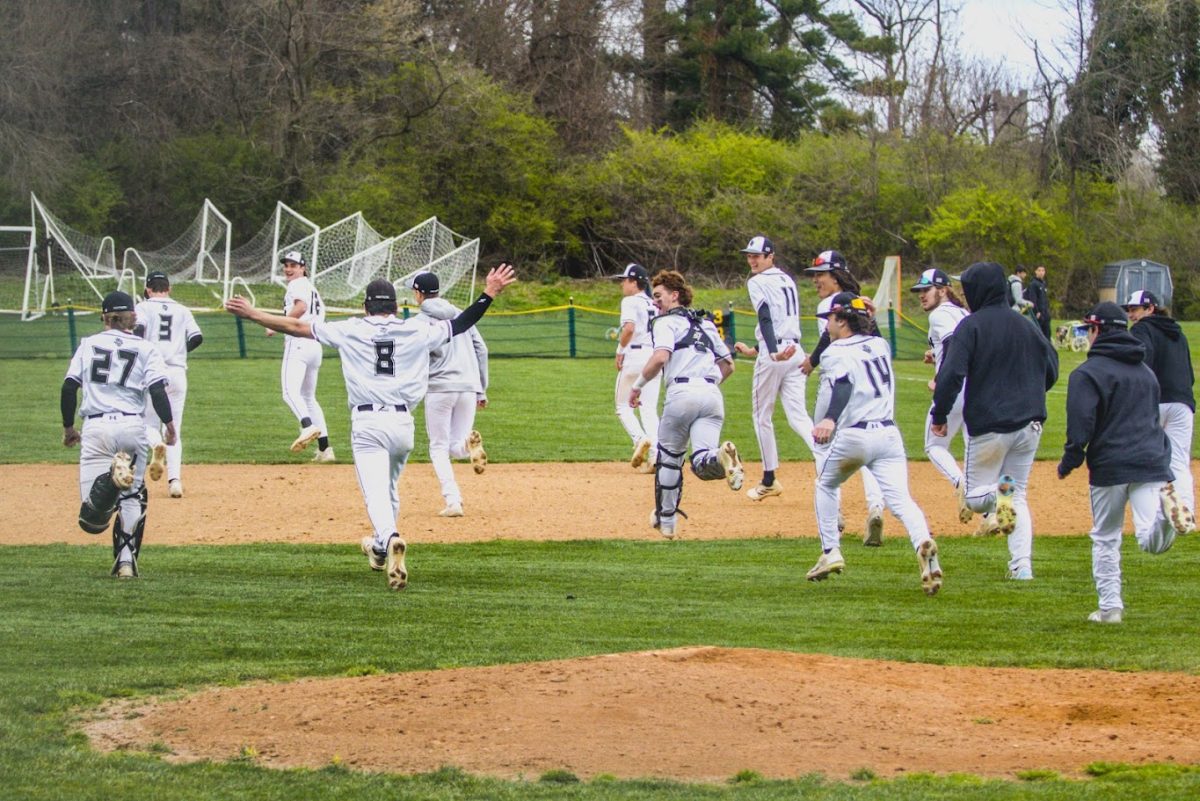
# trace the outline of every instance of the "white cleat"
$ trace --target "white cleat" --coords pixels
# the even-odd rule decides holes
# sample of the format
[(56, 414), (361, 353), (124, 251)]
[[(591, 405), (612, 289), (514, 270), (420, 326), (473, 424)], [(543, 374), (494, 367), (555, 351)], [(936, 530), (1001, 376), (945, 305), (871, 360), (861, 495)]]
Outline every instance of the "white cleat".
[(131, 488), (134, 482), (135, 476), (132, 464), (132, 459), (128, 453), (120, 451), (113, 456), (110, 471), (113, 484), (120, 490), (127, 490)]
[(754, 501), (760, 501), (768, 497), (781, 496), (783, 491), (781, 483), (777, 480), (769, 486), (761, 483), (747, 491), (747, 497)]
[(1160, 501), (1164, 515), (1178, 534), (1185, 534), (1195, 529), (1195, 519), (1192, 511), (1185, 506), (1180, 499), (1172, 483), (1166, 483), (1160, 491)]
[(638, 469), (648, 462), (651, 446), (651, 441), (647, 438), (641, 438), (635, 446), (630, 462), (631, 468)]
[(290, 447), (291, 452), (298, 453), (306, 449), (311, 443), (320, 438), (321, 434), (321, 430), (315, 426), (308, 426), (301, 431)]
[(863, 545), (869, 547), (878, 547), (883, 545), (883, 509), (877, 506), (870, 507), (866, 525), (866, 531), (863, 541)]
[(483, 442), (481, 434), (476, 430), (472, 430), (469, 435), (466, 441), (466, 447), (469, 453), (471, 463), (476, 474), (482, 474), (486, 468), (488, 462), (488, 458), (483, 446)]
[(657, 511), (652, 511), (650, 519), (651, 526), (659, 531), (664, 538), (671, 540), (675, 538), (676, 534), (676, 530), (677, 516), (668, 521), (662, 520)]
[(958, 507), (958, 515), (961, 523), (965, 524), (969, 524), (973, 518), (974, 514), (970, 508), (966, 505), (965, 490), (965, 479), (956, 490), (956, 494)]
[(405, 565), (406, 545), (403, 539), (397, 534), (393, 534), (387, 543), (385, 567), (387, 574), (389, 587), (394, 590), (401, 590), (406, 587), (408, 576)]
[(973, 533), (973, 536), (980, 537), (992, 536), (997, 534), (999, 530), (996, 519), (995, 512), (982, 515), (979, 523), (976, 529)]
[(183, 490), (181, 482), (178, 478), (170, 480), (168, 485), (169, 489), (169, 497), (174, 498), (183, 498)]
[(744, 470), (735, 445), (730, 441), (725, 441), (719, 448), (719, 460), (725, 470), (727, 482), (731, 490), (737, 491), (741, 489), (744, 479)]
[(930, 539), (921, 543), (917, 550), (917, 556), (921, 571), (921, 580), (922, 588), (926, 595), (933, 596), (941, 589), (943, 581), (943, 574), (938, 557), (938, 548), (934, 540)]
[(450, 518), (463, 517), (464, 515), (464, 511), (462, 505), (458, 503), (450, 503), (437, 514), (442, 517)]
[(334, 463), (336, 459), (333, 448), (329, 447), (324, 450), (319, 450), (314, 456), (311, 462), (318, 463)]
[(374, 548), (374, 536), (367, 535), (363, 537), (360, 543), (360, 548), (367, 557), (371, 571), (380, 571), (384, 570), (386, 563), (386, 557), (385, 553), (378, 551)]
[(147, 474), (152, 481), (157, 481), (161, 479), (165, 471), (167, 454), (167, 448), (165, 444), (160, 443), (151, 447), (151, 458), (147, 468)]
[(1108, 610), (1098, 609), (1088, 615), (1088, 621), (1091, 622), (1106, 624), (1120, 624), (1122, 621), (1122, 609), (1112, 609)]
[(126, 561), (122, 561), (117, 565), (116, 577), (119, 579), (132, 579), (136, 577), (132, 563)]
[(814, 567), (805, 575), (808, 581), (820, 581), (824, 580), (834, 573), (842, 574), (845, 566), (844, 560), (839, 549), (835, 549), (827, 553), (822, 553)]

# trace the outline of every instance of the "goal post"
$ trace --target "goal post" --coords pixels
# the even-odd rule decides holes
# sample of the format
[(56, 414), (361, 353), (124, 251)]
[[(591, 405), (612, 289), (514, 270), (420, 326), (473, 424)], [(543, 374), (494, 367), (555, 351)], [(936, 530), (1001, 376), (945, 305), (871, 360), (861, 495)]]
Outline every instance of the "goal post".
[(895, 313), (896, 324), (900, 326), (900, 317), (902, 310), (902, 299), (904, 294), (901, 285), (901, 258), (898, 254), (885, 257), (883, 270), (876, 293), (873, 299), (880, 328), (886, 327), (888, 316), (885, 311), (889, 308), (894, 309)]

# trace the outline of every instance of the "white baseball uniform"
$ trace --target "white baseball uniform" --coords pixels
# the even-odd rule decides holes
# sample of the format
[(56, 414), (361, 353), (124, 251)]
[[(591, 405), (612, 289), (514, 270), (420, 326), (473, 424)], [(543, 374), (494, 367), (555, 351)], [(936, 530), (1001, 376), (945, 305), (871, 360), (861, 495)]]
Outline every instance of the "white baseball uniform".
[[(167, 447), (167, 481), (181, 479), (182, 445), (182, 421), (188, 386), (187, 378), (188, 340), (202, 333), (191, 310), (168, 296), (140, 301), (135, 308), (136, 324), (145, 327), (143, 338), (152, 343), (163, 357), (169, 381), (167, 389), (177, 439), (175, 444)], [(153, 447), (163, 443), (162, 424), (151, 403), (146, 402), (144, 415), (149, 445)]]
[[(322, 409), (315, 396), (322, 359), (322, 350), (319, 342), (311, 339), (286, 335), (281, 371), (282, 397), (298, 420), (310, 419), (312, 425), (320, 429), (322, 437), (329, 435)], [(284, 301), (284, 314), (288, 316), (298, 300), (306, 304), (306, 310), (298, 319), (307, 323), (324, 322), (325, 310), (321, 296), (308, 277), (301, 276), (288, 282)]]
[[(430, 459), (447, 505), (462, 504), (462, 495), (454, 475), (451, 460), (469, 458), (466, 440), (474, 426), (477, 403), (485, 399), (488, 380), (488, 352), (486, 344), (476, 328), (472, 328), (460, 336), (454, 337), (431, 353), (427, 393), (425, 397), (425, 419), (429, 442)], [(419, 317), (429, 322), (452, 319), (462, 311), (447, 300), (431, 297), (421, 303)]]
[(629, 405), (629, 397), (634, 383), (641, 373), (652, 352), (650, 324), (658, 312), (649, 295), (640, 292), (622, 298), (620, 309), (620, 325), (633, 324), (633, 335), (625, 350), (622, 368), (617, 375), (615, 393), (615, 412), (635, 447), (643, 439), (650, 439), (652, 455), (657, 450), (658, 408), (662, 377), (657, 376), (642, 387), (641, 404), (636, 410)]
[[(950, 482), (956, 489), (962, 484), (963, 474), (949, 450), (952, 439), (962, 429), (964, 396), (961, 390), (947, 418), (947, 434), (941, 438), (931, 432), (931, 422), (927, 415), (924, 450), (931, 462)], [(942, 366), (947, 342), (959, 324), (970, 312), (946, 300), (936, 307), (928, 315), (929, 324), (928, 343), (933, 352), (935, 373)]]
[(356, 473), (373, 531), (376, 548), (382, 552), (397, 528), (400, 505), (397, 482), (414, 445), (414, 425), (412, 411), (425, 395), (428, 384), (430, 353), (450, 340), (453, 332), (449, 321), (432, 322), (427, 318), (419, 316), (404, 320), (389, 314), (353, 318), (331, 323), (314, 319), (311, 329), (316, 342), (339, 350), (351, 415), (351, 441)]
[[(806, 386), (807, 378), (800, 368), (806, 357), (800, 343), (801, 337), (798, 297), (795, 281), (777, 266), (750, 276), (747, 285), (752, 306), (761, 319), (765, 314), (770, 320), (772, 342), (768, 342), (761, 323), (755, 327), (758, 354), (754, 366), (752, 389), (752, 410), (754, 426), (762, 457), (764, 471), (775, 471), (779, 465), (778, 449), (774, 431), (773, 416), (777, 400), (782, 400), (785, 415), (791, 428), (813, 449), (812, 430), (813, 422), (807, 411)], [(797, 346), (794, 356), (785, 361), (775, 361), (772, 354), (792, 345)]]
[(825, 403), (817, 405), (816, 420), (827, 417), (828, 403), (836, 381), (849, 381), (852, 391), (849, 401), (836, 421), (836, 428), (826, 454), (820, 465), (816, 481), (815, 506), (821, 543), (824, 550), (839, 549), (837, 488), (861, 466), (869, 471), (878, 482), (887, 507), (905, 526), (915, 550), (930, 536), (925, 517), (909, 493), (906, 456), (901, 436), (894, 422), (894, 381), (889, 343), (879, 337), (859, 334), (831, 342), (821, 358), (821, 381)]

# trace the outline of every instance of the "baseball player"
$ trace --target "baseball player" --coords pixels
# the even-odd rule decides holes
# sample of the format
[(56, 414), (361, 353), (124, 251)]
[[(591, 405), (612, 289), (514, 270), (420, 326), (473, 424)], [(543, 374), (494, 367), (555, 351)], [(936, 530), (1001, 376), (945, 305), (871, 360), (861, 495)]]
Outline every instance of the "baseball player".
[(906, 457), (902, 439), (894, 421), (894, 385), (890, 346), (884, 339), (870, 333), (873, 308), (865, 299), (850, 293), (839, 293), (832, 298), (829, 310), (819, 313), (826, 320), (830, 343), (821, 360), (821, 383), (828, 388), (817, 405), (813, 435), (815, 442), (828, 446), (815, 482), (815, 503), (822, 553), (806, 579), (816, 582), (843, 571), (845, 564), (840, 548), (837, 525), (838, 507), (837, 487), (862, 466), (871, 471), (881, 488), (887, 506), (906, 528), (918, 559), (922, 589), (930, 597), (939, 591), (944, 580), (936, 545), (930, 534), (925, 518), (909, 493)]
[[(120, 291), (107, 294), (102, 301), (103, 332), (82, 339), (72, 358), (61, 389), (60, 405), (64, 431), (63, 446), (81, 445), (79, 482), (81, 501), (78, 523), (83, 530), (94, 535), (106, 531), (116, 511), (112, 537), (114, 560), (111, 573), (122, 580), (139, 576), (138, 559), (143, 539), (148, 496), (144, 482), (145, 460), (136, 457), (147, 452), (148, 440), (143, 416), (147, 395), (164, 427), (163, 440), (169, 447), (177, 440), (167, 389), (167, 367), (154, 346), (132, 333), (136, 311), (132, 297)], [(84, 421), (82, 435), (73, 427), (79, 390), (84, 390), (80, 413)]]
[(407, 586), (406, 543), (396, 530), (400, 506), (397, 483), (414, 443), (414, 423), (411, 411), (426, 394), (431, 353), (472, 327), (483, 315), (496, 296), (516, 279), (512, 266), (503, 263), (489, 272), (484, 293), (462, 313), (450, 320), (432, 321), (420, 315), (407, 319), (398, 318), (395, 287), (385, 279), (372, 280), (365, 290), (364, 315), (332, 323), (270, 314), (257, 309), (239, 295), (226, 302), (225, 308), (234, 314), (293, 337), (310, 338), (339, 351), (352, 420), (351, 442), (356, 472), (374, 534), (362, 538), (361, 547), (372, 570), (386, 571), (389, 587), (397, 591)]
[(1161, 390), (1159, 420), (1171, 443), (1171, 480), (1182, 504), (1181, 518), (1173, 521), (1179, 533), (1189, 533), (1195, 529), (1195, 501), (1191, 462), (1191, 446), (1193, 433), (1195, 404), (1193, 392), (1194, 377), (1188, 341), (1177, 322), (1172, 319), (1152, 292), (1140, 290), (1131, 295), (1125, 307), (1132, 324), (1130, 333), (1142, 343), (1146, 352), (1145, 361), (1157, 378)]
[(636, 263), (629, 263), (621, 273), (609, 278), (619, 281), (623, 295), (620, 307), (620, 326), (615, 360), (617, 375), (615, 394), (616, 415), (633, 442), (634, 449), (630, 465), (642, 472), (653, 472), (657, 449), (658, 407), (661, 381), (658, 376), (645, 384), (641, 394), (641, 405), (636, 411), (629, 404), (630, 390), (643, 369), (651, 354), (650, 323), (657, 311), (650, 293), (649, 277), (644, 267)]
[[(488, 461), (481, 435), (474, 427), (476, 410), (487, 406), (486, 390), (488, 382), (488, 349), (476, 327), (472, 327), (463, 336), (455, 337), (431, 353), (428, 384), (425, 402), (425, 419), (429, 442), (430, 459), (441, 486), (445, 507), (438, 515), (445, 517), (460, 517), (464, 515), (461, 491), (455, 479), (451, 459), (470, 458), (476, 474), (484, 472)], [(454, 319), (462, 311), (451, 303), (439, 297), (440, 283), (436, 274), (427, 272), (415, 275), (410, 285), (420, 309), (419, 315), (431, 322)]]
[[(818, 295), (817, 318), (818, 344), (805, 359), (800, 370), (807, 375), (820, 365), (821, 355), (831, 342), (826, 328), (826, 318), (820, 314), (829, 311), (833, 297), (840, 292), (848, 292), (855, 295), (859, 295), (859, 284), (849, 271), (847, 261), (839, 252), (830, 250), (819, 254), (805, 271), (811, 278)], [(872, 473), (864, 467), (859, 472), (862, 481), (868, 512), (863, 543), (867, 546), (882, 546), (884, 523), (883, 517), (884, 503), (882, 492)], [(826, 449), (819, 443), (814, 442), (814, 455), (819, 471), (821, 456)], [(819, 384), (817, 403), (828, 402), (828, 398), (822, 399), (820, 395), (826, 384)], [(839, 512), (839, 530), (844, 529)], [(877, 334), (877, 326), (872, 330)]]
[(782, 494), (783, 487), (774, 474), (780, 463), (773, 423), (776, 400), (781, 398), (787, 422), (812, 450), (812, 421), (806, 409), (806, 374), (799, 369), (806, 356), (800, 343), (801, 336), (798, 296), (795, 281), (775, 264), (775, 250), (770, 238), (760, 235), (752, 238), (743, 250), (751, 273), (747, 283), (750, 299), (758, 320), (755, 330), (757, 348), (751, 348), (738, 341), (734, 346), (737, 353), (756, 358), (752, 386), (752, 415), (763, 463), (763, 481), (746, 492), (748, 497), (755, 501)]
[(676, 535), (683, 476), (683, 463), (689, 440), (692, 447), (691, 468), (700, 480), (725, 479), (732, 491), (740, 490), (744, 479), (744, 471), (735, 445), (728, 440), (718, 445), (724, 418), (723, 396), (718, 386), (734, 371), (732, 355), (711, 321), (690, 307), (692, 290), (678, 271), (659, 271), (652, 280), (654, 302), (660, 313), (650, 325), (654, 351), (630, 392), (630, 406), (640, 406), (642, 389), (661, 372), (667, 389), (658, 431), (658, 454), (655, 472), (655, 509), (651, 516), (651, 525), (669, 540)]
[(172, 299), (169, 277), (164, 272), (152, 272), (147, 275), (145, 286), (145, 299), (135, 307), (136, 322), (132, 332), (152, 343), (164, 359), (168, 377), (167, 394), (170, 402), (176, 435), (175, 444), (168, 446), (163, 442), (162, 423), (150, 402), (145, 407), (145, 421), (151, 456), (146, 472), (151, 480), (158, 481), (166, 471), (169, 497), (181, 498), (183, 494), (181, 478), (182, 448), (182, 420), (187, 394), (187, 358), (203, 341), (202, 333), (191, 310)]
[(1008, 290), (1003, 267), (991, 261), (969, 265), (960, 278), (970, 314), (960, 322), (937, 373), (930, 417), (930, 432), (937, 437), (949, 436), (948, 418), (959, 396), (963, 392), (963, 421), (967, 431), (964, 477), (964, 503), (975, 513), (996, 513), (996, 532), (1007, 534), (1010, 557), (1008, 578), (1032, 581), (1032, 523), (1026, 498), (1027, 483), (1046, 417), (1046, 392), (1058, 378), (1058, 354), (1032, 321), (1010, 308)]
[[(289, 448), (298, 454), (316, 440), (319, 450), (312, 461), (320, 463), (334, 462), (335, 456), (329, 444), (328, 433), (322, 408), (316, 398), (316, 388), (322, 360), (322, 349), (320, 343), (312, 339), (287, 335), (281, 370), (281, 382), (284, 401), (299, 421), (301, 432)], [(281, 259), (287, 284), (284, 305), (284, 315), (306, 323), (324, 322), (325, 310), (321, 296), (307, 275), (307, 265), (304, 257), (299, 251), (289, 251)], [(267, 330), (267, 336), (273, 335), (275, 331)]]
[(1131, 507), (1136, 539), (1142, 551), (1159, 555), (1171, 547), (1177, 534), (1171, 520), (1178, 516), (1181, 504), (1171, 484), (1171, 446), (1158, 420), (1160, 395), (1158, 381), (1143, 360), (1146, 349), (1127, 330), (1127, 316), (1112, 302), (1098, 304), (1087, 316), (1089, 348), (1086, 361), (1069, 376), (1067, 400), (1067, 436), (1057, 473), (1061, 480), (1087, 459), (1093, 524), (1091, 532), (1093, 574), (1099, 599), (1098, 609), (1087, 618), (1098, 623), (1121, 623), (1122, 617), (1120, 550), (1126, 504)]

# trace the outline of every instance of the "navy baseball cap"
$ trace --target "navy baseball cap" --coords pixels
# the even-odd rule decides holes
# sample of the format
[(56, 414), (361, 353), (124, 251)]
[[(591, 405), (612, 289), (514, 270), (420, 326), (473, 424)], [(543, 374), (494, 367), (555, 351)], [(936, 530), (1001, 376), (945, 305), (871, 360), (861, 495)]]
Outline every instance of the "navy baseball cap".
[(411, 282), (411, 289), (418, 291), (425, 295), (434, 295), (438, 293), (440, 288), (440, 283), (436, 274), (429, 272), (423, 272), (414, 276)]
[(1122, 308), (1111, 302), (1100, 302), (1084, 318), (1084, 322), (1090, 326), (1109, 327), (1119, 327), (1124, 328), (1128, 326), (1128, 318)]
[(281, 263), (286, 262), (292, 262), (304, 266), (308, 266), (304, 256), (301, 252), (293, 250), (286, 253), (280, 258)]
[(819, 312), (816, 316), (822, 318), (827, 318), (835, 314), (852, 314), (863, 317), (873, 317), (873, 308), (868, 300), (851, 292), (842, 292), (833, 296), (829, 310), (825, 312)]
[(936, 287), (950, 287), (950, 279), (948, 275), (939, 269), (934, 268), (926, 270), (922, 273), (917, 283), (910, 287), (910, 291), (921, 291)]
[(166, 281), (169, 285), (169, 277), (165, 272), (159, 271), (154, 271), (147, 274), (145, 281), (147, 285), (152, 281), (157, 280)]
[(393, 284), (385, 279), (379, 278), (371, 281), (366, 287), (365, 298), (366, 301), (390, 301), (395, 302), (397, 298), (396, 290)]
[(809, 274), (836, 270), (848, 270), (847, 262), (844, 256), (835, 250), (828, 250), (822, 252), (814, 258), (810, 267), (806, 268), (804, 272)]
[(114, 291), (109, 293), (103, 298), (102, 305), (102, 313), (108, 313), (117, 312), (134, 311), (134, 300), (129, 294), (119, 291)]
[(773, 244), (770, 239), (763, 235), (756, 235), (750, 239), (746, 247), (741, 250), (742, 253), (749, 254), (769, 255), (775, 252)]
[(1152, 305), (1159, 306), (1159, 301), (1153, 293), (1147, 290), (1139, 290), (1132, 293), (1132, 294), (1124, 306), (1125, 309), (1148, 306)]
[(648, 280), (648, 273), (644, 267), (637, 263), (629, 263), (622, 272), (617, 274), (608, 276), (609, 280), (623, 280), (627, 279), (634, 280)]

